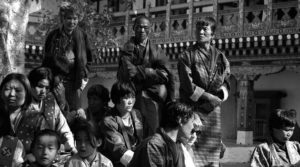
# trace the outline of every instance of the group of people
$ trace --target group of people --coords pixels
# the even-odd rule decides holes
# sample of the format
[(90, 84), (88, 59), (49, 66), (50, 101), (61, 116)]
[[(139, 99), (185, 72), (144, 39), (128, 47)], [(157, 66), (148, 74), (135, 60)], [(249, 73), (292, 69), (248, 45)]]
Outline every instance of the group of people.
[[(135, 167), (143, 166), (148, 167), (192, 167), (196, 166), (211, 167), (220, 166), (219, 160), (224, 156), (225, 147), (221, 139), (221, 104), (228, 98), (230, 87), (229, 81), (230, 71), (230, 65), (224, 54), (213, 46), (211, 42), (215, 35), (216, 23), (214, 19), (210, 17), (201, 18), (196, 24), (196, 43), (181, 53), (178, 59), (178, 76), (180, 83), (179, 98), (175, 99), (175, 77), (168, 67), (168, 59), (162, 50), (151, 42), (149, 35), (151, 28), (150, 19), (144, 16), (140, 16), (135, 19), (133, 27), (135, 34), (124, 46), (121, 51), (117, 76), (117, 82), (113, 84), (110, 91), (102, 85), (98, 84), (93, 85), (87, 90), (88, 106), (85, 110), (81, 108), (80, 98), (83, 90), (88, 82), (88, 63), (93, 55), (93, 49), (85, 32), (78, 27), (79, 15), (75, 6), (71, 4), (66, 4), (60, 8), (60, 14), (62, 26), (50, 32), (46, 40), (44, 57), (42, 65), (32, 70), (27, 76), (19, 73), (8, 74), (2, 81), (0, 87), (0, 166), (49, 167), (55, 166), (76, 167), (94, 167), (98, 166)], [(251, 166), (286, 166), (297, 165), (300, 158), (299, 151), (300, 147), (299, 143), (288, 141), (293, 131), (296, 115), (294, 110), (276, 110), (270, 124), (271, 140), (258, 146), (254, 151), (251, 160)], [(108, 106), (111, 100), (114, 106)]]

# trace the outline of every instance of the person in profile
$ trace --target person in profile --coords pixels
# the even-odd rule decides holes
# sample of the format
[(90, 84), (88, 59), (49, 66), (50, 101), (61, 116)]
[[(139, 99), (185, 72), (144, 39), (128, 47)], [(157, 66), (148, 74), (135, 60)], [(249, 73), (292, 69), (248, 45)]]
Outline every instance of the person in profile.
[(184, 104), (176, 102), (170, 102), (166, 107), (162, 115), (162, 120), (161, 125), (157, 132), (152, 136), (146, 139), (138, 146), (132, 159), (128, 167), (185, 167), (190, 167), (194, 165), (192, 158), (186, 150), (182, 150), (186, 148), (186, 147), (179, 143), (177, 143), (178, 138), (178, 134), (187, 139), (190, 139), (194, 128), (194, 114), (192, 108)]
[(277, 109), (271, 113), (269, 120), (269, 128), (270, 134), (269, 139), (265, 142), (259, 145), (254, 149), (250, 159), (250, 166), (253, 167), (292, 167), (296, 167), (300, 166), (300, 146), (299, 142), (295, 141), (290, 141), (290, 139), (293, 134), (295, 128), (296, 122), (296, 111), (294, 110)]

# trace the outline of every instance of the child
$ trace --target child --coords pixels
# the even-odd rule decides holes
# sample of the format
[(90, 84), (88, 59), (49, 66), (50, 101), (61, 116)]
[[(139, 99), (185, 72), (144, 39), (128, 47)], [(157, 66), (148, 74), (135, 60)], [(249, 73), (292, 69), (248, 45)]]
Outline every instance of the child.
[(97, 146), (98, 148), (101, 144), (101, 138), (100, 133), (96, 133), (96, 128), (92, 124), (81, 118), (77, 118), (73, 123), (72, 130), (74, 134), (78, 153), (71, 157), (67, 163), (66, 162), (65, 167), (111, 167), (113, 166), (110, 160), (97, 151)]
[(24, 159), (25, 151), (21, 141), (14, 137), (10, 136), (9, 135), (11, 128), (10, 123), (10, 119), (8, 113), (3, 111), (0, 109), (0, 157), (0, 166), (4, 166), (11, 167), (18, 166), (24, 162)]
[(250, 161), (251, 167), (263, 167), (284, 166), (288, 167), (292, 166), (296, 166), (300, 165), (300, 144), (295, 141), (288, 141), (293, 134), (296, 122), (296, 110), (289, 110), (277, 109), (275, 112), (271, 113), (269, 125), (270, 133), (270, 139), (266, 142), (259, 145), (255, 148), (252, 154)]
[[(35, 136), (31, 145), (31, 150), (35, 158), (34, 162), (27, 161), (23, 166), (24, 167), (39, 167), (37, 166), (46, 167), (53, 167), (56, 159), (57, 158), (61, 143), (60, 139), (57, 133), (53, 130), (48, 129), (44, 129), (44, 130), (39, 131)], [(56, 166), (59, 165), (60, 164), (56, 164)]]

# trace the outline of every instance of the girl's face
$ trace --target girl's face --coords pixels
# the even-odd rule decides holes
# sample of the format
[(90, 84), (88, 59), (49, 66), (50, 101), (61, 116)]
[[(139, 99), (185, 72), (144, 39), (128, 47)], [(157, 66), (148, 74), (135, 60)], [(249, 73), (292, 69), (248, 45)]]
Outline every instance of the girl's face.
[(282, 129), (276, 129), (274, 128), (272, 129), (273, 137), (279, 141), (280, 142), (284, 143), (288, 141), (289, 141), (289, 140), (293, 134), (295, 127), (285, 127)]
[(47, 79), (42, 79), (42, 81), (41, 79), (33, 89), (32, 87), (32, 92), (34, 99), (37, 99), (35, 100), (40, 101), (44, 99), (49, 91), (50, 85), (49, 80)]
[(122, 98), (121, 97), (120, 103), (116, 105), (117, 107), (117, 108), (121, 114), (122, 115), (132, 111), (133, 107), (135, 103), (135, 96), (129, 95), (131, 96), (126, 96)]
[(21, 107), (25, 102), (26, 94), (26, 92), (24, 86), (20, 81), (14, 79), (6, 83), (1, 91), (1, 95), (4, 102), (5, 106), (12, 109)]
[(78, 133), (77, 131), (76, 138), (76, 147), (78, 151), (78, 153), (81, 158), (87, 159), (93, 156), (96, 151), (96, 148), (92, 146), (91, 142), (88, 135), (85, 131), (79, 131)]

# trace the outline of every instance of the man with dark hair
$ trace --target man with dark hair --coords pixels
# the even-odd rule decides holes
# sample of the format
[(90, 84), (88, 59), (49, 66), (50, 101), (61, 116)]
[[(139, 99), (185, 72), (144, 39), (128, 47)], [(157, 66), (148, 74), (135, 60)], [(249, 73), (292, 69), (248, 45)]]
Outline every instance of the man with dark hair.
[(201, 132), (201, 136), (198, 136), (197, 141), (195, 144), (194, 150), (196, 162), (196, 166), (208, 166), (212, 167), (219, 166), (219, 162), (221, 149), (221, 111), (220, 104), (228, 98), (230, 69), (228, 60), (223, 53), (210, 44), (215, 35), (216, 23), (214, 19), (210, 17), (205, 17), (196, 23), (196, 37), (197, 41), (195, 45), (192, 46), (182, 53), (180, 54), (178, 62), (178, 71), (180, 83), (180, 100), (194, 107), (195, 111), (205, 120), (203, 128)]
[(149, 38), (151, 27), (150, 19), (144, 16), (140, 16), (135, 19), (133, 28), (135, 35), (124, 45), (119, 63), (118, 80), (125, 82), (131, 82), (135, 86), (137, 99), (135, 106), (135, 108), (139, 109), (146, 120), (144, 126), (147, 136), (154, 134), (160, 122), (161, 110), (165, 103), (174, 99), (174, 81), (172, 73), (167, 69), (167, 57), (157, 45), (153, 45)]
[(180, 103), (174, 102), (170, 102), (166, 107), (162, 115), (161, 125), (157, 132), (152, 136), (142, 142), (137, 148), (134, 155), (129, 167), (163, 167), (182, 167), (186, 166), (183, 152), (181, 148), (177, 143), (176, 144), (179, 131), (183, 137), (190, 138), (194, 127), (194, 116), (192, 108)]

